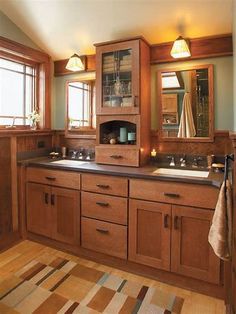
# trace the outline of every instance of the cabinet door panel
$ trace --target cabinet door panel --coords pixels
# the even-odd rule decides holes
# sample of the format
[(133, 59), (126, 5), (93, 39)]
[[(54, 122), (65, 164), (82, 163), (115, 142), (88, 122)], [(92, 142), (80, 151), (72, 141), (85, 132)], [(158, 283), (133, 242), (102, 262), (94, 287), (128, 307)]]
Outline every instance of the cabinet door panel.
[(140, 45), (139, 40), (133, 40), (124, 42), (110, 44), (96, 47), (96, 94), (97, 114), (139, 114), (140, 93), (139, 92), (140, 70)]
[(74, 243), (78, 243), (80, 238), (79, 236), (80, 230), (79, 231), (80, 215), (80, 194), (78, 191), (60, 188), (52, 187), (51, 194), (51, 203), (53, 215), (53, 231), (52, 238), (64, 242), (72, 244)]
[(172, 209), (172, 243), (171, 270), (177, 273), (195, 278), (218, 284), (220, 277), (220, 260), (215, 255), (208, 242), (208, 235), (212, 217), (214, 212), (210, 210), (179, 206), (173, 206)]
[(171, 206), (166, 204), (148, 202), (144, 201), (130, 200), (129, 217), (129, 260), (141, 263), (150, 266), (167, 270), (169, 270), (170, 266), (170, 222)]
[(50, 202), (50, 187), (46, 185), (39, 184), (33, 183), (28, 183), (27, 186), (27, 230), (34, 233), (49, 237), (51, 237), (52, 216)]

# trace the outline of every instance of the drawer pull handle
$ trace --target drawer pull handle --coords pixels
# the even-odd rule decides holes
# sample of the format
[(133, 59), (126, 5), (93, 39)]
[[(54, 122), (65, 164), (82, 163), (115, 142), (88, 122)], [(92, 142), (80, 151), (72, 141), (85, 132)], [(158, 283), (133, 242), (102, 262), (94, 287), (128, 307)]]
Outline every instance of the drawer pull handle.
[(179, 218), (180, 217), (176, 216), (174, 218), (174, 229), (178, 230), (179, 228), (178, 224)]
[(117, 159), (121, 159), (124, 157), (121, 155), (110, 155), (110, 158)]
[(109, 205), (109, 203), (101, 202), (96, 202), (97, 205), (104, 207), (108, 207)]
[(97, 184), (95, 185), (100, 188), (107, 189), (109, 188), (109, 185)]
[(51, 205), (55, 205), (55, 195), (53, 193), (51, 196)]
[(45, 177), (47, 180), (54, 181), (57, 179), (54, 177), (45, 176), (47, 177)]
[(96, 232), (97, 231), (104, 234), (108, 234), (110, 232), (108, 230), (104, 229), (96, 228)]
[(170, 215), (166, 214), (164, 216), (164, 228), (168, 228), (168, 222), (169, 216)]
[(48, 193), (45, 193), (44, 197), (45, 203), (46, 204), (48, 204), (48, 195), (49, 197)]
[(164, 196), (176, 198), (179, 198), (181, 196), (179, 194), (173, 193), (165, 193), (164, 191)]

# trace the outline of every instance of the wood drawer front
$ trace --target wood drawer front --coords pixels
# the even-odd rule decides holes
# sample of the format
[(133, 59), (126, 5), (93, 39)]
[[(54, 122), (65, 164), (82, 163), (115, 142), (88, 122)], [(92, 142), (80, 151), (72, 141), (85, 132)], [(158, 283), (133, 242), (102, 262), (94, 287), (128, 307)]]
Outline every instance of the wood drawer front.
[(28, 168), (27, 171), (27, 181), (32, 182), (40, 183), (50, 185), (68, 188), (80, 190), (80, 174), (75, 172), (45, 169), (39, 168)]
[(134, 198), (160, 202), (167, 203), (186, 205), (207, 208), (215, 208), (216, 203), (218, 196), (219, 190), (213, 187), (195, 184), (191, 184), (171, 182), (155, 181), (130, 179), (130, 197)]
[(82, 192), (81, 197), (81, 202), (82, 206), (81, 208), (82, 212), (82, 216), (90, 217), (93, 218), (105, 221), (116, 223), (124, 225), (127, 225), (127, 199), (125, 198), (118, 197), (92, 193), (86, 192)]
[(102, 175), (86, 174), (82, 174), (82, 190), (87, 191), (101, 193), (112, 195), (128, 197), (128, 180), (124, 178), (120, 178), (112, 176)]
[(108, 148), (100, 147), (96, 147), (96, 162), (98, 163), (115, 165), (134, 166), (138, 167), (139, 165), (139, 149), (130, 149), (118, 147), (106, 147)]
[(127, 259), (127, 227), (111, 223), (99, 221), (98, 220), (82, 217), (81, 222), (81, 234), (82, 238), (81, 243), (82, 247), (99, 252), (107, 254), (118, 257), (123, 259)]

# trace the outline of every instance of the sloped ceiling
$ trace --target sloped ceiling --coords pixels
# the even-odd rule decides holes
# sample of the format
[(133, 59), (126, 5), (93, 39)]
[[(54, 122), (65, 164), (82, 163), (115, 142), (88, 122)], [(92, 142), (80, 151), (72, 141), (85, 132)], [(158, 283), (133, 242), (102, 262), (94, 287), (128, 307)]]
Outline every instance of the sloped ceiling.
[(95, 52), (93, 44), (100, 42), (133, 36), (142, 35), (152, 44), (175, 40), (180, 34), (186, 37), (191, 38), (229, 33), (232, 32), (232, 0), (0, 0), (0, 9), (39, 46), (49, 54), (55, 60), (67, 58), (75, 52), (79, 54), (91, 54)]

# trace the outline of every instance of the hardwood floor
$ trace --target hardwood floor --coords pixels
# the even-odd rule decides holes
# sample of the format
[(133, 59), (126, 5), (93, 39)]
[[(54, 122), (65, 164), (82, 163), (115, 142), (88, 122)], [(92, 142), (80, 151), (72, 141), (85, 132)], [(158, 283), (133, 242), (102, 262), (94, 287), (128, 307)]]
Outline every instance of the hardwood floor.
[[(148, 286), (157, 287), (164, 291), (172, 293), (185, 299), (181, 314), (225, 314), (225, 307), (223, 301), (186, 290), (175, 287), (155, 281), (150, 279), (125, 272), (87, 260), (78, 257), (64, 252), (47, 247), (41, 244), (35, 243), (27, 240), (18, 244), (4, 252), (0, 253), (0, 286), (3, 281), (12, 276), (12, 274), (20, 270), (25, 265), (31, 261), (36, 259), (38, 261), (42, 263), (49, 263), (57, 257), (67, 258), (73, 261), (100, 271), (109, 272), (122, 278), (124, 278), (141, 283)], [(11, 314), (16, 313), (14, 310), (10, 311), (4, 311), (0, 303), (0, 314)]]

